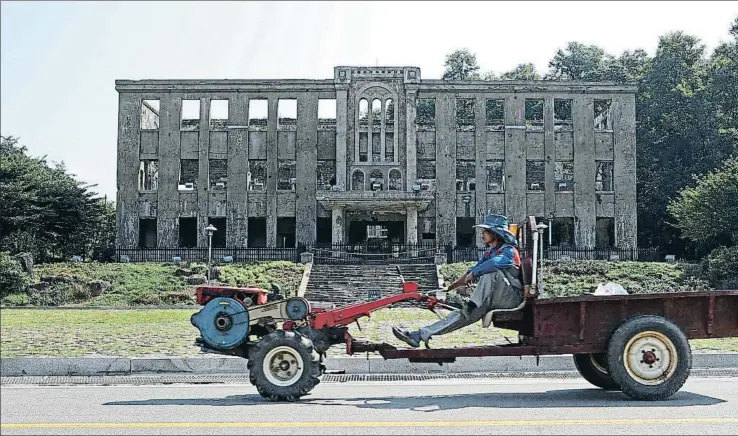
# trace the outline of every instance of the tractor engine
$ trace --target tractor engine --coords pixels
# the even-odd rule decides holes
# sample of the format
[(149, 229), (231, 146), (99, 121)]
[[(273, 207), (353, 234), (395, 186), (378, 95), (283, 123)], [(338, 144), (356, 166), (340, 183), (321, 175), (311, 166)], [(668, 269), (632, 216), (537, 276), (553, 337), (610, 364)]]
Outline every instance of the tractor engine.
[(243, 355), (248, 351), (250, 334), (262, 337), (278, 329), (278, 322), (290, 321), (298, 322), (306, 319), (310, 312), (310, 304), (304, 298), (295, 297), (284, 300), (282, 295), (278, 295), (279, 288), (273, 286), (273, 293), (269, 295), (265, 289), (253, 287), (244, 288), (212, 286), (202, 286), (196, 289), (196, 302), (204, 306), (201, 310), (191, 316), (191, 322), (199, 331), (201, 336), (196, 342), (206, 351), (228, 354)]

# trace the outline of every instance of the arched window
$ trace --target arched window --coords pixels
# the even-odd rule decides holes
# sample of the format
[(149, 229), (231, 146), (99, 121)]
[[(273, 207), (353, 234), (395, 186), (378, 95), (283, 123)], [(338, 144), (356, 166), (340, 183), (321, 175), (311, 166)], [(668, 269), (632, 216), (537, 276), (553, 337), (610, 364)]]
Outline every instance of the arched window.
[(369, 105), (367, 100), (362, 98), (359, 103), (359, 121), (361, 126), (367, 126), (368, 124)]
[(372, 124), (373, 128), (380, 128), (382, 119), (382, 105), (381, 100), (375, 98), (372, 102)]
[(390, 98), (386, 100), (386, 107), (385, 122), (388, 128), (394, 128), (394, 103), (392, 98)]
[(383, 190), (384, 184), (384, 179), (382, 171), (378, 169), (373, 169), (370, 174), (370, 190)]
[(389, 173), (389, 190), (402, 190), (402, 175), (399, 169), (392, 169)]
[(365, 181), (364, 172), (360, 170), (355, 170), (352, 174), (352, 190), (363, 191), (365, 188)]

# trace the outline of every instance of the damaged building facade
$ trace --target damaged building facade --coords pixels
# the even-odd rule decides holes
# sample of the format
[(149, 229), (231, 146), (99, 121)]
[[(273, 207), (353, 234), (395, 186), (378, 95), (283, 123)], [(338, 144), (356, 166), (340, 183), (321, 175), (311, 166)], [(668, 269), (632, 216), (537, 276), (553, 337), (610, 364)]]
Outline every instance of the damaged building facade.
[(422, 80), (419, 67), (335, 67), (333, 80), (118, 80), (119, 105), (117, 167), (117, 244), (122, 247), (207, 247), (206, 225), (212, 224), (218, 229), (212, 240), (215, 247), (291, 247), (301, 244), (359, 244), (372, 237), (395, 243), (467, 246), (479, 243), (472, 226), (487, 213), (503, 213), (516, 222), (531, 214), (551, 225), (546, 237), (552, 246), (585, 248), (636, 247), (635, 86), (602, 83)]

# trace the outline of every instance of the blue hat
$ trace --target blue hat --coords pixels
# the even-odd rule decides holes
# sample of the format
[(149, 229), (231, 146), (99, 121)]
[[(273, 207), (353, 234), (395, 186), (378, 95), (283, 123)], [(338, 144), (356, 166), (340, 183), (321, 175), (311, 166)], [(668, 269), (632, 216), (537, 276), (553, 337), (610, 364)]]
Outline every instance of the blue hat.
[(497, 235), (506, 243), (517, 245), (517, 240), (515, 235), (508, 230), (509, 223), (507, 217), (502, 215), (490, 214), (485, 217), (483, 222), (472, 227), (476, 228), (480, 228), (489, 230)]

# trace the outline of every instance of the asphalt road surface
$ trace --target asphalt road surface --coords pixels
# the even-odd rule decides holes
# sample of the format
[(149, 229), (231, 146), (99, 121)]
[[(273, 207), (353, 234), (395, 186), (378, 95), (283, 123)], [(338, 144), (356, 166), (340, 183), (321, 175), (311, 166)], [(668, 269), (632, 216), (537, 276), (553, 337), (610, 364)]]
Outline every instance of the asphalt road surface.
[(678, 394), (664, 402), (636, 402), (619, 393), (601, 391), (581, 380), (515, 379), (481, 380), (440, 380), (416, 382), (322, 383), (299, 403), (271, 403), (264, 401), (249, 384), (113, 386), (49, 386), (5, 385), (1, 387), (0, 430), (3, 435), (26, 434), (268, 434), (440, 434), (738, 434), (738, 378), (702, 378), (692, 377)]

